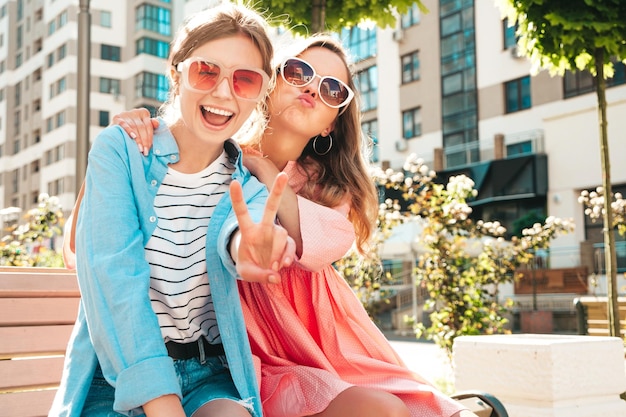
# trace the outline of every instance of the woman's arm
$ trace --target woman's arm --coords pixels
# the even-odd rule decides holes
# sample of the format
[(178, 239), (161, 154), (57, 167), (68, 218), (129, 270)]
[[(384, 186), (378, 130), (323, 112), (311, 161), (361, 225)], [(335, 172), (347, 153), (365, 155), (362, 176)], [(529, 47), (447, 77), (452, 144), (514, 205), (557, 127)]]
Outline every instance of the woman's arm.
[(331, 264), (344, 256), (353, 244), (355, 240), (355, 232), (352, 224), (347, 217), (350, 206), (347, 202), (336, 207), (330, 208), (316, 203), (298, 195), (299, 206), (299, 215), (302, 220), (300, 227), (303, 245), (302, 256), (296, 261), (304, 268), (315, 272)]
[(145, 198), (148, 188), (142, 161), (132, 142), (125, 139), (119, 127), (111, 127), (104, 130), (95, 140), (90, 151), (85, 183), (85, 190), (78, 214), (76, 241), (77, 275), (81, 291), (81, 298), (90, 331), (90, 337), (104, 375), (115, 388), (115, 405), (118, 410), (129, 410), (142, 406), (150, 401), (168, 394), (180, 395), (180, 388), (172, 362), (167, 353), (157, 318), (152, 308), (149, 296), (150, 280), (150, 268), (145, 256), (146, 229), (152, 224), (148, 218), (141, 217), (141, 204), (144, 208), (153, 203)]

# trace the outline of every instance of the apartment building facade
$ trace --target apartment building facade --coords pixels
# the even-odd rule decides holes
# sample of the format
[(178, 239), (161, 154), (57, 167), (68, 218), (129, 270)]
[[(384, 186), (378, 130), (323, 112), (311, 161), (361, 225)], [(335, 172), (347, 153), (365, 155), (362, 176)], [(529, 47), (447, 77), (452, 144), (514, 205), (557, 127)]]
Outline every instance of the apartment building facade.
[[(480, 193), (472, 208), (483, 218), (502, 220), (507, 226), (531, 212), (575, 219), (576, 232), (554, 241), (551, 266), (589, 265), (589, 270), (599, 272), (592, 245), (601, 243), (601, 225), (589, 223), (576, 199), (581, 190), (601, 186), (601, 168), (596, 99), (590, 74), (574, 73), (552, 77), (544, 70), (533, 76), (530, 62), (516, 53), (514, 29), (509, 27), (492, 2), (461, 0), (423, 0), (429, 12), (423, 15), (415, 6), (391, 28), (361, 27), (344, 30), (339, 35), (355, 60), (363, 114), (363, 131), (374, 139), (373, 162), (399, 170), (410, 152), (422, 157), (443, 179), (462, 172), (473, 178)], [(57, 195), (66, 211), (72, 207), (75, 195), (77, 95), (81, 88), (77, 80), (79, 2), (72, 0), (0, 0), (0, 210), (0, 222), (15, 221), (15, 208), (26, 210), (34, 205), (40, 192)], [(210, 5), (208, 1), (134, 0), (94, 0), (90, 2), (90, 139), (94, 138), (116, 112), (143, 105), (156, 110), (167, 94), (165, 63), (173, 33), (185, 15)], [(626, 76), (623, 63), (619, 65), (607, 91), (612, 180), (616, 191), (626, 191), (626, 165), (620, 162), (626, 152)], [(622, 240), (619, 244), (621, 262), (626, 262), (626, 248)]]
[(17, 209), (27, 210), (36, 204), (38, 195), (43, 192), (58, 196), (64, 209), (71, 210), (77, 187), (76, 180), (77, 94), (83, 94), (87, 86), (79, 85), (77, 71), (79, 56), (78, 39), (87, 33), (90, 38), (89, 92), (89, 136), (92, 140), (117, 112), (139, 106), (156, 109), (166, 97), (168, 85), (165, 75), (165, 62), (173, 32), (184, 15), (184, 3), (167, 0), (142, 1), (98, 0), (87, 2), (90, 25), (86, 32), (79, 25), (79, 2), (70, 0), (15, 0), (0, 2), (0, 207), (4, 210), (0, 220), (6, 222), (15, 221)]

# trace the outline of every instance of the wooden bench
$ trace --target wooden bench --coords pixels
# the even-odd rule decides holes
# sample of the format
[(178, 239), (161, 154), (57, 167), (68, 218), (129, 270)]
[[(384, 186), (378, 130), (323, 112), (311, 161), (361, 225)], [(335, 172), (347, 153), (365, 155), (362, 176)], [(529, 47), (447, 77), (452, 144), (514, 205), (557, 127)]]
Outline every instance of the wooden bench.
[(61, 378), (65, 351), (77, 314), (80, 295), (74, 271), (58, 268), (36, 268), (0, 267), (0, 417), (38, 417), (47, 415)]
[[(58, 268), (34, 268), (0, 267), (0, 417), (46, 417), (61, 379), (65, 351), (76, 317), (80, 295), (74, 271)], [(498, 399), (487, 393), (476, 391), (468, 391), (452, 396), (481, 417), (508, 417), (507, 412)]]
[[(608, 298), (605, 296), (582, 296), (574, 299), (574, 304), (577, 312), (578, 324), (578, 333), (582, 335), (605, 336), (609, 336), (608, 305)], [(620, 332), (622, 337), (626, 337), (626, 297), (618, 297), (618, 305), (620, 321)]]

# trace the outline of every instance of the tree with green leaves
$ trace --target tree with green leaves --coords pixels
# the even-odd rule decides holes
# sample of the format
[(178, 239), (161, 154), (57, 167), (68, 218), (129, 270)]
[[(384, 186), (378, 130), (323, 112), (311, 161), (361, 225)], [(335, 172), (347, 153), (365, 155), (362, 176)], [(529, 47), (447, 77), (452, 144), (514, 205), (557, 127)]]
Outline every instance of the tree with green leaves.
[(382, 28), (395, 26), (397, 19), (397, 13), (406, 13), (413, 4), (417, 4), (422, 12), (427, 11), (420, 0), (390, 0), (379, 2), (372, 0), (361, 1), (349, 0), (344, 1), (328, 0), (312, 0), (308, 1), (290, 0), (263, 0), (253, 3), (253, 7), (265, 14), (271, 20), (282, 20), (283, 24), (296, 32), (307, 35), (326, 31), (337, 32), (346, 27), (353, 27), (364, 21), (372, 21)]
[(380, 270), (378, 251), (384, 241), (398, 225), (416, 216), (422, 219), (423, 229), (415, 238), (420, 247), (416, 266), (412, 272), (418, 284), (427, 290), (430, 297), (425, 306), (430, 313), (430, 326), (415, 322), (415, 316), (408, 319), (414, 322), (417, 334), (426, 336), (451, 355), (454, 339), (462, 335), (490, 334), (506, 332), (506, 314), (511, 302), (498, 296), (498, 285), (518, 279), (517, 269), (532, 261), (537, 250), (548, 248), (551, 240), (559, 234), (571, 232), (574, 226), (571, 221), (550, 217), (523, 230), (520, 235), (505, 241), (506, 229), (499, 223), (472, 219), (469, 203), (477, 194), (472, 180), (464, 175), (453, 177), (445, 184), (435, 183), (436, 174), (414, 155), (409, 155), (401, 171), (375, 169), (372, 178), (381, 190), (393, 190), (393, 194), (401, 196), (402, 202), (389, 199), (380, 205), (377, 231), (372, 249), (376, 252), (371, 256), (364, 258), (354, 250), (335, 265), (354, 289), (372, 316), (375, 312), (370, 308), (377, 305), (371, 301), (382, 298), (379, 289), (388, 282), (389, 276)]
[(510, 24), (517, 24), (518, 45), (521, 53), (530, 58), (537, 69), (544, 68), (549, 70), (551, 74), (563, 75), (566, 70), (589, 70), (594, 77), (598, 108), (600, 146), (602, 167), (602, 187), (605, 194), (603, 215), (608, 297), (609, 325), (611, 336), (620, 336), (617, 296), (617, 288), (615, 240), (611, 206), (612, 195), (607, 126), (606, 78), (613, 75), (612, 59), (626, 62), (626, 3), (622, 0), (498, 0), (501, 10), (508, 18)]

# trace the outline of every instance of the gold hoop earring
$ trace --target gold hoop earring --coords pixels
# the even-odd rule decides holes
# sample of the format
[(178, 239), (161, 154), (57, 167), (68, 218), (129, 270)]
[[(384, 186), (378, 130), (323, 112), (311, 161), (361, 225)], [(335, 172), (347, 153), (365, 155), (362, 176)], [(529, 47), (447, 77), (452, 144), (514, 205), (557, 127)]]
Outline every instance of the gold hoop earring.
[(319, 137), (320, 139), (320, 135), (317, 135), (314, 139), (312, 145), (312, 147), (315, 153), (319, 156), (323, 156), (329, 153), (332, 148), (333, 143), (333, 139), (330, 133), (326, 136), (322, 136), (322, 138), (328, 138), (329, 143), (327, 148), (324, 152), (320, 152), (317, 148), (317, 141)]

